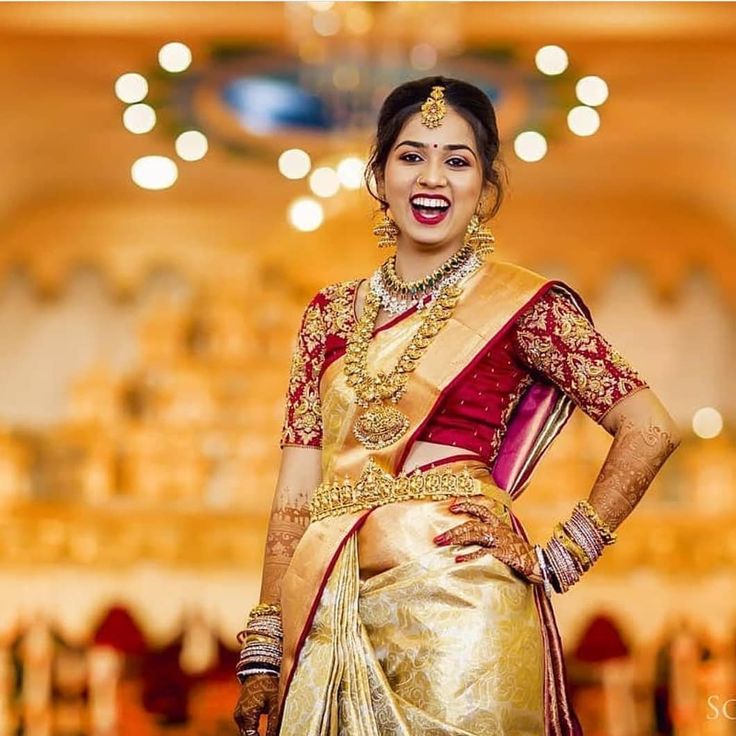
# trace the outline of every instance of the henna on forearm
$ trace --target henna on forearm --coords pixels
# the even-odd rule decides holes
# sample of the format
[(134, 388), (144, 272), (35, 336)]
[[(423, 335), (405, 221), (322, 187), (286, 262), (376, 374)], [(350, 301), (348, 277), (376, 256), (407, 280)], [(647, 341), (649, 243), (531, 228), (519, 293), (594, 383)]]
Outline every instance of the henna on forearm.
[(666, 428), (651, 420), (645, 423), (623, 418), (617, 430), (609, 452), (588, 499), (603, 520), (613, 531), (630, 514), (641, 499), (662, 465), (679, 444), (674, 428)]
[(290, 563), (295, 550), (309, 523), (308, 494), (303, 490), (286, 487), (279, 490), (275, 498), (270, 518), (266, 542), (261, 593), (261, 602), (276, 603), (280, 601), (282, 579)]

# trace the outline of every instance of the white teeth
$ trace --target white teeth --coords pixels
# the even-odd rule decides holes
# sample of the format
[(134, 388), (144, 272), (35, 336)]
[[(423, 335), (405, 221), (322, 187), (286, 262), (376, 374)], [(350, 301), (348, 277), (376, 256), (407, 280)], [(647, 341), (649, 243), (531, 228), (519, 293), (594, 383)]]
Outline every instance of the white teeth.
[(414, 197), (411, 201), (414, 206), (421, 207), (442, 208), (444, 209), (449, 208), (449, 204), (444, 199), (425, 197)]

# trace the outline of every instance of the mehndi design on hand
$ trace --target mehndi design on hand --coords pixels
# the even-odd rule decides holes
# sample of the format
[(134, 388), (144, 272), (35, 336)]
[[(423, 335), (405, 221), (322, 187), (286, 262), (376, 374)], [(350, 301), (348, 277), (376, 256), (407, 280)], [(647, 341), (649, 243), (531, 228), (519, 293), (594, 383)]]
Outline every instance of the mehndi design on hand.
[(247, 677), (241, 689), (239, 698), (234, 713), (234, 719), (239, 729), (241, 736), (250, 736), (257, 735), (260, 717), (263, 713), (268, 716), (266, 736), (276, 736), (278, 723), (278, 694), (279, 680), (274, 675), (255, 674)]
[(482, 549), (456, 556), (456, 562), (465, 562), (477, 559), (490, 553), (533, 583), (543, 583), (542, 577), (538, 571), (537, 557), (533, 546), (497, 517), (484, 505), (468, 500), (454, 502), (449, 509), (456, 514), (465, 513), (475, 517), (435, 537), (434, 542), (440, 545), (481, 545)]

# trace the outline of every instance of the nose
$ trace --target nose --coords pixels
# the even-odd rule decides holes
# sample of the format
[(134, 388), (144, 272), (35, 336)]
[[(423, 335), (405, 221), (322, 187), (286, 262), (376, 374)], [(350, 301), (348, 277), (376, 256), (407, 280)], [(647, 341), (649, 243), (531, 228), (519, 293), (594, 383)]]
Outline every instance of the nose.
[(421, 186), (432, 187), (441, 187), (447, 185), (447, 179), (443, 172), (441, 162), (434, 160), (429, 160), (417, 178), (417, 184)]

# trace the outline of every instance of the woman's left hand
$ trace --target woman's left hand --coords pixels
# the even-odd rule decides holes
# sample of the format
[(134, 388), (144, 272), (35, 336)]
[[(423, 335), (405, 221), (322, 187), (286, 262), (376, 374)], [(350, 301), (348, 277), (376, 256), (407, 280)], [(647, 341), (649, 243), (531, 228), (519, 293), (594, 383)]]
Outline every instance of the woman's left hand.
[(456, 562), (470, 561), (492, 552), (496, 557), (533, 583), (543, 583), (534, 547), (492, 513), (486, 506), (467, 500), (454, 502), (449, 508), (455, 514), (466, 513), (474, 518), (448, 530), (434, 538), (434, 542), (439, 545), (481, 545), (481, 549), (457, 556)]

